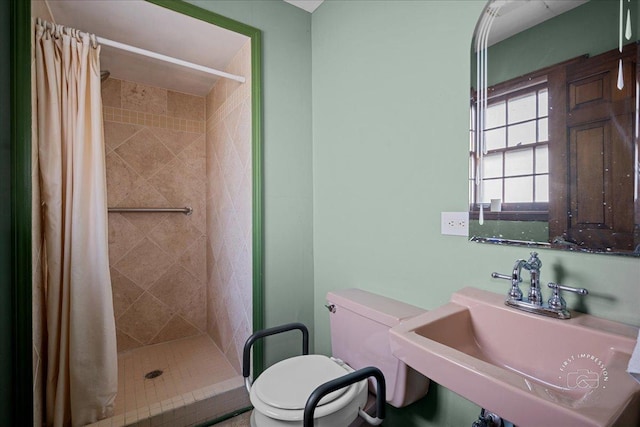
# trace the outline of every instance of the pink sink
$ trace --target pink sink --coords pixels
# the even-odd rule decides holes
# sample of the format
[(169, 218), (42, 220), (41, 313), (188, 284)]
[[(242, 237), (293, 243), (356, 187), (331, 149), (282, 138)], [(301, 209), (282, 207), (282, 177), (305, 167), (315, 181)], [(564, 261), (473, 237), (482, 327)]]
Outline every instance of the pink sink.
[(432, 380), (521, 427), (532, 426), (640, 426), (640, 385), (625, 371), (638, 335), (638, 328), (575, 312), (570, 320), (562, 320), (529, 313), (504, 305), (504, 296), (473, 288), (465, 288), (453, 294), (448, 304), (410, 319), (390, 330), (391, 347), (394, 355)]

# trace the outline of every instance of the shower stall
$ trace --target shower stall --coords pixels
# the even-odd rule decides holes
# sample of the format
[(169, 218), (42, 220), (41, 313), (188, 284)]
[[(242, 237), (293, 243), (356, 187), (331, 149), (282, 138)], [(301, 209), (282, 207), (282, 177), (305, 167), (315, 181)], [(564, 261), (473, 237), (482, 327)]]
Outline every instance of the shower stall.
[[(160, 416), (174, 425), (193, 425), (249, 405), (240, 374), (242, 346), (252, 330), (252, 184), (252, 133), (251, 38), (143, 1), (113, 2), (33, 1), (31, 15), (96, 34), (101, 45), (102, 104), (106, 169), (109, 259), (118, 352), (118, 387), (113, 420), (130, 426)], [(34, 402), (34, 420), (42, 420), (45, 323), (42, 314), (45, 293), (37, 279), (41, 250), (34, 247)], [(194, 48), (185, 49), (196, 37), (210, 42), (197, 59), (192, 59)], [(226, 52), (216, 53), (212, 37), (224, 33)], [(223, 70), (216, 76), (199, 64), (208, 63), (210, 58)], [(132, 21), (149, 23), (132, 28), (121, 27)], [(158, 54), (153, 46), (159, 46), (175, 55)], [(159, 28), (169, 28), (167, 35), (158, 34)], [(188, 57), (189, 61), (174, 58), (180, 54)]]

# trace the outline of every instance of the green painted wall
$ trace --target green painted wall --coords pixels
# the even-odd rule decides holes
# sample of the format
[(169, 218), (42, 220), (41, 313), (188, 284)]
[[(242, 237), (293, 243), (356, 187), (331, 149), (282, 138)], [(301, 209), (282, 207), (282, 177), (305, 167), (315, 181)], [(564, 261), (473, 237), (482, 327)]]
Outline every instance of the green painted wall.
[[(265, 289), (265, 327), (293, 321), (300, 321), (313, 328), (312, 189), (311, 138), (311, 15), (280, 0), (214, 1), (189, 1), (198, 6), (260, 29), (263, 33), (264, 167)], [(279, 360), (291, 347), (298, 351), (300, 338), (299, 336), (270, 338), (265, 347), (267, 361)]]
[(10, 185), (11, 181), (10, 152), (10, 111), (9, 84), (10, 66), (9, 57), (10, 45), (9, 2), (2, 1), (0, 5), (0, 58), (6, 58), (0, 62), (0, 414), (11, 414), (13, 405), (11, 396), (12, 386), (12, 364), (13, 356), (11, 334), (12, 321), (11, 260), (11, 192)]
[[(469, 243), (465, 237), (440, 236), (440, 211), (466, 211), (468, 207), (468, 141), (469, 51), (473, 30), (485, 2), (479, 1), (327, 1), (312, 15), (313, 91), (313, 207), (316, 352), (330, 353), (328, 313), (322, 306), (327, 290), (356, 286), (429, 309), (445, 304), (452, 292), (467, 285), (503, 293), (509, 286), (489, 276), (492, 271), (509, 272), (515, 259), (528, 256), (528, 249)], [(640, 313), (636, 307), (640, 298), (640, 259), (540, 250), (543, 281), (555, 280), (555, 271), (564, 270), (566, 283), (583, 286), (591, 290), (582, 307), (594, 315), (640, 326)], [(479, 408), (445, 389), (436, 386), (425, 400), (401, 411), (391, 411), (388, 426), (451, 426), (470, 425)], [(577, 301), (568, 298), (569, 307), (575, 307)]]

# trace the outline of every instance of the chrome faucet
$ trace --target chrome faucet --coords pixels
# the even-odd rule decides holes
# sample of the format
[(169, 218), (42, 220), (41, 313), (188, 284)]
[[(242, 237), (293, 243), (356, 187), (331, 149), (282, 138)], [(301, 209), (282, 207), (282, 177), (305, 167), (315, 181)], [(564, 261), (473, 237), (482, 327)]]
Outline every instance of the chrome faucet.
[(522, 280), (521, 276), (523, 268), (530, 272), (530, 288), (528, 294), (528, 301), (533, 304), (540, 305), (542, 304), (542, 298), (540, 288), (540, 269), (542, 264), (536, 252), (531, 252), (529, 260), (519, 259), (515, 262), (511, 276), (506, 275), (495, 272), (491, 274), (493, 278), (497, 278), (510, 280), (512, 285), (508, 295), (511, 299), (519, 301), (523, 299), (523, 294), (519, 287), (519, 285)]
[[(521, 272), (522, 268), (526, 262), (524, 259), (520, 259), (515, 262), (510, 280), (511, 280), (511, 288), (509, 292), (509, 297), (515, 300), (522, 300), (523, 294), (519, 286), (521, 279)], [(492, 277), (496, 278), (509, 279), (508, 276), (493, 272)]]
[(542, 305), (543, 302), (540, 287), (540, 271), (542, 264), (536, 252), (531, 252), (529, 260), (522, 266), (530, 272), (530, 287), (528, 295), (529, 302), (536, 305)]
[[(564, 300), (560, 295), (561, 290), (572, 292), (582, 295), (587, 295), (588, 291), (583, 288), (576, 288), (549, 282), (548, 287), (553, 289), (553, 295), (549, 300), (546, 305), (543, 302), (540, 286), (540, 271), (542, 264), (536, 252), (532, 252), (528, 260), (520, 259), (516, 260), (511, 276), (495, 272), (491, 274), (492, 277), (511, 281), (511, 287), (508, 293), (505, 302), (506, 305), (521, 309), (530, 312), (563, 319), (567, 319), (571, 317), (570, 313), (566, 308), (566, 304)], [(522, 268), (530, 272), (530, 288), (526, 299), (523, 298), (523, 294), (519, 287), (521, 280)]]

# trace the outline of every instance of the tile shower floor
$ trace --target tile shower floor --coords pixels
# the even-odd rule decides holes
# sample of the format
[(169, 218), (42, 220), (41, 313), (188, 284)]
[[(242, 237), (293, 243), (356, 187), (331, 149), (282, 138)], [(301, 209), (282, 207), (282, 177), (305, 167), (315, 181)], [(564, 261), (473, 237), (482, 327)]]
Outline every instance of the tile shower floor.
[[(213, 341), (206, 335), (191, 337), (136, 349), (118, 355), (118, 392), (115, 402), (115, 414), (112, 418), (95, 423), (94, 426), (156, 425), (169, 426), (184, 426), (193, 425), (249, 405), (242, 379)], [(144, 376), (153, 371), (162, 371), (161, 375), (149, 379)]]

